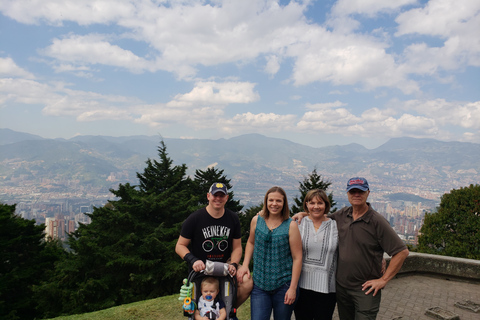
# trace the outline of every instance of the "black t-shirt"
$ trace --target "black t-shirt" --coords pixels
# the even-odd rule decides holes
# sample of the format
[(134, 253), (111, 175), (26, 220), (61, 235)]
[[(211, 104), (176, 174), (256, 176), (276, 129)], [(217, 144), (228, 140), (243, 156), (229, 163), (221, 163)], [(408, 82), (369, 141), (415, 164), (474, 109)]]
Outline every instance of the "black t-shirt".
[(237, 239), (241, 238), (241, 233), (240, 222), (237, 214), (226, 208), (223, 217), (216, 219), (209, 215), (205, 207), (196, 211), (189, 216), (182, 225), (181, 236), (191, 240), (190, 250), (193, 255), (205, 262), (206, 259), (213, 261), (227, 262), (231, 255), (233, 239)]

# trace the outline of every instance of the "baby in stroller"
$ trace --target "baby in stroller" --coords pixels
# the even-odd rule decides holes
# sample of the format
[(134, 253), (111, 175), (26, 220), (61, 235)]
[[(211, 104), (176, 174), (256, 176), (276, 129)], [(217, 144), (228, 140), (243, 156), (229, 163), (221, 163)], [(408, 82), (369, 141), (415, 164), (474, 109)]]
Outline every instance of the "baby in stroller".
[(201, 295), (197, 303), (197, 309), (195, 313), (195, 320), (208, 320), (212, 319), (221, 320), (226, 320), (226, 313), (225, 304), (222, 299), (218, 298), (219, 290), (219, 280), (213, 277), (204, 277), (201, 283)]
[[(184, 287), (192, 287), (191, 294), (185, 300), (192, 299), (188, 303), (189, 311), (185, 309), (186, 305), (184, 303), (184, 315), (188, 317), (188, 320), (204, 320), (208, 319), (223, 320), (232, 320), (236, 319), (236, 310), (235, 306), (236, 294), (236, 277), (229, 274), (228, 269), (228, 264), (219, 262), (214, 262), (207, 260), (205, 269), (199, 272), (191, 271), (185, 282)], [(192, 304), (196, 310), (192, 313)], [(212, 309), (217, 309), (218, 313), (212, 311)]]

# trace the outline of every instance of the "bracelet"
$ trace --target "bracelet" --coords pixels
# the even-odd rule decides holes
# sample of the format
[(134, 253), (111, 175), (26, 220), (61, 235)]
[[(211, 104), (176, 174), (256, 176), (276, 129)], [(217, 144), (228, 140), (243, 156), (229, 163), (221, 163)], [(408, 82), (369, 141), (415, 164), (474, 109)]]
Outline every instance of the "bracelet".
[(191, 253), (190, 252), (188, 253), (184, 256), (183, 260), (190, 264), (190, 265), (193, 269), (193, 264), (198, 260), (200, 260)]
[(232, 267), (233, 265), (235, 269), (238, 270), (238, 264), (236, 263), (231, 263)]

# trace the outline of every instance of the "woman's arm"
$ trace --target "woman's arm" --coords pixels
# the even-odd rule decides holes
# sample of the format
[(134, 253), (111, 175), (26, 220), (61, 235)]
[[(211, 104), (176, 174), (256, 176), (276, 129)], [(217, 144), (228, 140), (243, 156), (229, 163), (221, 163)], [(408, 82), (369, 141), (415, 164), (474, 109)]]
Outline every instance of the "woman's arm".
[(257, 221), (258, 216), (254, 216), (251, 221), (250, 228), (250, 232), (249, 237), (246, 244), (245, 253), (244, 259), (242, 265), (237, 272), (239, 277), (242, 277), (246, 274), (250, 277), (249, 265), (252, 259), (254, 247), (255, 239), (255, 232)]
[(296, 297), (296, 292), (301, 272), (302, 266), (302, 257), (303, 253), (301, 237), (297, 223), (295, 221), (291, 221), (289, 229), (289, 240), (291, 253), (293, 261), (292, 270), (292, 277), (290, 287), (285, 296), (284, 304), (294, 304)]

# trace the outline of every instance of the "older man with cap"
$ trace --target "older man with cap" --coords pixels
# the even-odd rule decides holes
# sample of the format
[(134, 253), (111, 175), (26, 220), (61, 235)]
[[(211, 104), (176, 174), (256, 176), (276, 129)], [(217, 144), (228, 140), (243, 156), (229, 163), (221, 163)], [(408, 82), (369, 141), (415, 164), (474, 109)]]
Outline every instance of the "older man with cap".
[[(232, 275), (235, 275), (242, 256), (241, 233), (240, 221), (237, 214), (225, 207), (228, 197), (228, 191), (225, 184), (219, 182), (212, 184), (207, 195), (208, 205), (190, 214), (183, 224), (180, 235), (175, 248), (176, 253), (189, 264), (190, 268), (197, 272), (205, 269), (205, 260), (229, 263), (229, 270)], [(246, 276), (238, 280), (237, 301), (237, 306), (243, 303), (248, 297), (253, 287), (253, 280)]]
[[(384, 217), (374, 210), (367, 201), (370, 191), (367, 179), (360, 177), (348, 179), (346, 191), (351, 206), (343, 208), (328, 216), (337, 222), (339, 251), (336, 278), (336, 293), (338, 313), (341, 320), (354, 320), (375, 319), (379, 310), (381, 298), (381, 291), (386, 285), (398, 272), (409, 253), (407, 248)], [(382, 263), (384, 251), (392, 257), (388, 267), (383, 274), (382, 270)]]

